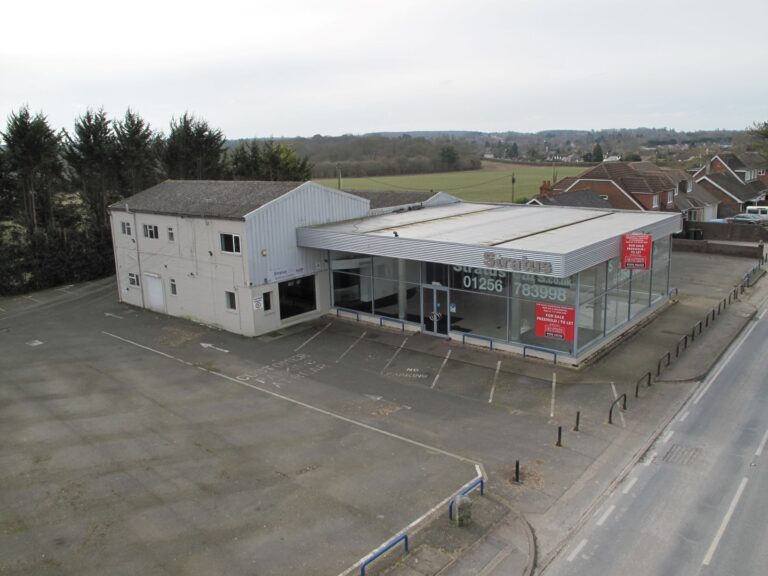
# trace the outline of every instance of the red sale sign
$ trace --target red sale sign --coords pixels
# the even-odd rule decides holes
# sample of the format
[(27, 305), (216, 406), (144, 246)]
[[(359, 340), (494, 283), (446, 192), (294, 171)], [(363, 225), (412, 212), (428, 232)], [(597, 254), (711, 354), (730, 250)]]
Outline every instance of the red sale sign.
[(651, 234), (633, 233), (633, 234), (624, 234), (622, 244), (621, 265), (621, 269), (647, 270), (651, 268), (652, 250), (652, 244), (653, 238)]
[(543, 337), (556, 339), (569, 342), (574, 340), (575, 312), (575, 308), (573, 307), (542, 303), (536, 303), (536, 317), (535, 332), (537, 337)]

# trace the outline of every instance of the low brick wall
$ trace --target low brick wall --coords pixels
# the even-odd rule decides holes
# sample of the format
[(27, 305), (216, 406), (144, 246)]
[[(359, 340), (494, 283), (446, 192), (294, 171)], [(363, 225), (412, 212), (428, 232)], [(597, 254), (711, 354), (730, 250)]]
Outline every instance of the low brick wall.
[(741, 257), (745, 257), (752, 258), (756, 260), (762, 256), (762, 247), (758, 246), (747, 246), (735, 244), (725, 244), (717, 242), (710, 242), (706, 240), (692, 240), (677, 238), (673, 238), (672, 250), (703, 253), (718, 254)]

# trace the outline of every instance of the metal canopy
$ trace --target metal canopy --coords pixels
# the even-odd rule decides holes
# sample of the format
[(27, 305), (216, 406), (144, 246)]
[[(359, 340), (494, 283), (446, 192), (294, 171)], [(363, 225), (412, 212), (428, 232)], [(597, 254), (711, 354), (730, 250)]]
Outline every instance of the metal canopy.
[[(529, 268), (521, 270), (556, 277), (565, 277), (620, 255), (622, 235), (634, 232), (649, 232), (656, 240), (682, 230), (682, 220), (680, 213), (621, 211), (550, 206), (504, 205), (469, 203), (457, 203), (449, 205), (398, 213), (392, 213), (320, 226), (299, 228), (297, 232), (298, 245), (302, 247), (342, 251), (481, 268), (493, 268), (490, 257), (509, 259), (504, 263), (516, 266), (519, 259)], [(536, 263), (535, 267), (525, 263)]]

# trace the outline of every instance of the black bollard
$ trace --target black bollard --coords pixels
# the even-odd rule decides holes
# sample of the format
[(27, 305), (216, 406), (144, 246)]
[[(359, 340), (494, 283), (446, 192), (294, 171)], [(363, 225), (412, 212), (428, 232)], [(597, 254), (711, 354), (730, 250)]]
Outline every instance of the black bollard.
[(576, 418), (576, 424), (574, 428), (574, 431), (579, 431), (580, 421), (580, 411), (577, 411)]
[(562, 426), (558, 426), (558, 436), (556, 446), (560, 447), (561, 445), (562, 447)]
[(515, 467), (515, 482), (518, 483), (520, 482), (520, 469), (519, 460), (516, 460)]

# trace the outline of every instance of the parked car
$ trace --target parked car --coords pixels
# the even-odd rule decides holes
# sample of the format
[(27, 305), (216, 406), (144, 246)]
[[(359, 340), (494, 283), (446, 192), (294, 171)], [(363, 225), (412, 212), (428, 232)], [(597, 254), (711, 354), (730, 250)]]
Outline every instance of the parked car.
[(768, 206), (758, 205), (752, 206), (746, 206), (746, 213), (749, 214), (759, 215), (763, 221), (768, 221)]
[(758, 214), (741, 213), (734, 216), (728, 219), (729, 223), (740, 224), (762, 225), (764, 222), (761, 216)]

